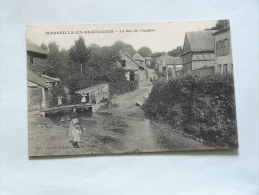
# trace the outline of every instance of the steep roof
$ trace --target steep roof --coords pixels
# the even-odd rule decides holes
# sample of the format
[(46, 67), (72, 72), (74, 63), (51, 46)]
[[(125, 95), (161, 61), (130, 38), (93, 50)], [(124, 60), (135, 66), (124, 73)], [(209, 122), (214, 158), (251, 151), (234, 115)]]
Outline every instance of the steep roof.
[(138, 53), (136, 53), (132, 58), (133, 60), (138, 61), (145, 61), (145, 59)]
[(27, 51), (28, 51), (44, 55), (47, 55), (48, 53), (48, 52), (44, 50), (33, 42), (31, 40), (27, 39)]
[(177, 57), (167, 56), (165, 60), (168, 65), (182, 65), (183, 63), (182, 62), (182, 58), (181, 57)]
[(230, 27), (229, 26), (225, 26), (223, 27), (214, 33), (213, 34), (214, 36), (224, 32), (226, 32), (230, 30)]
[(127, 63), (128, 67), (123, 68), (126, 70), (132, 70), (137, 71), (138, 69), (138, 67), (140, 67), (144, 69), (146, 69), (146, 67), (134, 61), (132, 57), (126, 52), (121, 50), (120, 53), (121, 51), (121, 59), (127, 60)]
[(184, 44), (188, 44), (186, 42), (187, 39), (190, 46), (190, 51), (195, 52), (213, 51), (214, 51), (214, 37), (212, 34), (218, 31), (216, 30), (203, 30), (205, 31), (201, 31), (187, 32), (185, 35), (186, 39)]
[(42, 87), (48, 88), (49, 87), (47, 83), (40, 78), (40, 77), (35, 74), (28, 68), (27, 69), (27, 80), (38, 85)]
[(120, 50), (120, 53), (127, 57), (127, 58), (131, 59), (132, 58), (131, 55), (126, 52), (127, 51)]

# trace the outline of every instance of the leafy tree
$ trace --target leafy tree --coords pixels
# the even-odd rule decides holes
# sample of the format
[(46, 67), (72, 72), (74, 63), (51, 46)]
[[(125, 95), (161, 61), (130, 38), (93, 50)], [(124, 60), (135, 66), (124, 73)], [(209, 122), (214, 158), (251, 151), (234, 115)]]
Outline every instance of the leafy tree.
[(58, 45), (54, 42), (50, 42), (48, 45), (48, 56), (47, 60), (49, 64), (54, 68), (49, 71), (50, 76), (57, 77), (57, 76), (59, 72), (62, 68), (62, 66), (59, 55), (59, 45)]
[(89, 45), (89, 48), (99, 48), (101, 47), (97, 44), (93, 43)]
[(170, 56), (177, 57), (181, 55), (183, 50), (181, 46), (179, 46), (175, 49), (173, 49), (173, 50), (168, 52), (169, 57)]
[(128, 44), (125, 43), (121, 41), (119, 41), (115, 42), (112, 46), (117, 52), (120, 50), (126, 51), (129, 55), (133, 56), (136, 52), (132, 45)]
[(139, 54), (144, 57), (151, 56), (152, 55), (152, 51), (147, 47), (141, 47), (138, 51)]
[(156, 52), (152, 54), (151, 57), (153, 58), (157, 58), (163, 55), (163, 52)]
[(43, 49), (47, 51), (48, 48), (47, 47), (45, 43), (42, 43), (40, 47)]
[(80, 36), (78, 40), (75, 41), (75, 45), (71, 47), (70, 51), (70, 55), (71, 59), (80, 64), (81, 68), (81, 76), (85, 71), (85, 66), (90, 57), (90, 55), (91, 49), (87, 49), (87, 47), (84, 40), (82, 36)]

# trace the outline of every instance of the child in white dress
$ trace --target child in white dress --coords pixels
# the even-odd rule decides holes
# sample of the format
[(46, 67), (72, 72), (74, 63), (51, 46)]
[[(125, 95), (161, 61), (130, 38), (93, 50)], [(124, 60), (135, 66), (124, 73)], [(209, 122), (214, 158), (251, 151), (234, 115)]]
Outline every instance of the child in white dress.
[(80, 136), (82, 132), (80, 127), (79, 124), (80, 123), (76, 123), (72, 131), (73, 141), (73, 142), (72, 144), (74, 148), (79, 148), (78, 143), (79, 141), (80, 143)]

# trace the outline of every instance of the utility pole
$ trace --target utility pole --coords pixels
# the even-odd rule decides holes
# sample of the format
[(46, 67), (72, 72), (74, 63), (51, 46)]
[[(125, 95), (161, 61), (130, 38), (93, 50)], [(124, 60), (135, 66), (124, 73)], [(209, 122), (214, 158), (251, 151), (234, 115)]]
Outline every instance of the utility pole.
[(165, 66), (166, 64), (166, 78), (168, 81), (168, 66), (166, 62)]

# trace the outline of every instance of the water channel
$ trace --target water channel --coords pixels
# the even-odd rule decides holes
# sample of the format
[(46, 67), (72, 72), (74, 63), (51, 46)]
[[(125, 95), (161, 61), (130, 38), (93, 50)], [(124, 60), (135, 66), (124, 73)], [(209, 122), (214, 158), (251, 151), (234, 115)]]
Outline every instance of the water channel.
[[(148, 152), (167, 151), (198, 148), (203, 148), (204, 145), (194, 140), (190, 140), (190, 138), (185, 137), (180, 133), (173, 130), (168, 126), (153, 122), (145, 118), (139, 118), (120, 116), (115, 115), (111, 113), (93, 113), (89, 111), (78, 108), (77, 112), (79, 116), (80, 125), (82, 129), (81, 141), (80, 145), (85, 148), (92, 151), (94, 153), (129, 153)], [(58, 125), (62, 125), (63, 127), (68, 128), (70, 121), (70, 111), (52, 113), (48, 117)]]

